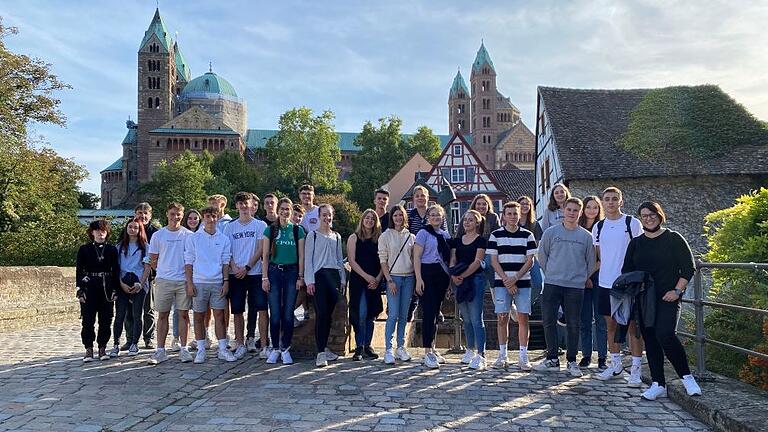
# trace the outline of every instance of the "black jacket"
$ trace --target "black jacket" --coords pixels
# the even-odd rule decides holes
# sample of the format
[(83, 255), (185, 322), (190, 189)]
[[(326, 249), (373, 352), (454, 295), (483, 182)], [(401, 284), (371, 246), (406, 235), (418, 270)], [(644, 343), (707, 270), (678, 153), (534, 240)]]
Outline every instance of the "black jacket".
[[(626, 335), (629, 320), (633, 320), (646, 327), (651, 327), (655, 324), (656, 308), (656, 293), (654, 280), (650, 273), (643, 271), (634, 271), (620, 275), (613, 284), (610, 294), (613, 299), (611, 311), (611, 315), (619, 324), (619, 329), (616, 333), (615, 342), (623, 343)], [(639, 326), (637, 332), (639, 337)]]
[(120, 268), (117, 248), (110, 244), (98, 244), (94, 242), (89, 242), (79, 248), (77, 255), (76, 268), (76, 289), (79, 291), (84, 291), (88, 296), (93, 295), (101, 296), (103, 294), (106, 300), (111, 299), (112, 293), (119, 288), (120, 276)]

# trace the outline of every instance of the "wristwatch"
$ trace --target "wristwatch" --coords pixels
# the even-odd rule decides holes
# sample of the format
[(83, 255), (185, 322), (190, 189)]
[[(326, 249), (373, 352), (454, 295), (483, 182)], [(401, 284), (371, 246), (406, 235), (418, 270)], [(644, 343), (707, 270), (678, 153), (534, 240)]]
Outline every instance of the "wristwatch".
[(678, 296), (678, 297), (682, 297), (685, 291), (678, 288), (673, 289)]
[(248, 271), (249, 271), (253, 268), (251, 266), (247, 265), (245, 265), (245, 269)]

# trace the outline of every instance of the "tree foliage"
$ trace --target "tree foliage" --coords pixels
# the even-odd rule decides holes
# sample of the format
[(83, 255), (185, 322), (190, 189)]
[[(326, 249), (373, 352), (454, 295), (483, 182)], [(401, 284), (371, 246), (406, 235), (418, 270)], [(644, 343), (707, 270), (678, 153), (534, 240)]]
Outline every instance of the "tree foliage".
[(84, 209), (97, 209), (100, 201), (100, 197), (93, 193), (85, 191), (78, 190), (78, 198), (79, 208)]
[(441, 153), (440, 140), (428, 126), (421, 126), (417, 131), (417, 133), (409, 137), (405, 143), (405, 157), (406, 161), (413, 157), (416, 153), (420, 153), (423, 157), (433, 164), (437, 161)]
[(296, 190), (301, 185), (306, 183), (328, 189), (335, 187), (338, 180), (339, 170), (336, 165), (340, 158), (339, 139), (333, 124), (334, 114), (326, 109), (322, 114), (315, 116), (310, 108), (302, 107), (291, 109), (280, 116), (278, 133), (267, 141), (266, 148), (267, 160), (266, 164), (270, 184), (277, 189), (286, 190)]
[[(709, 247), (705, 260), (712, 262), (768, 262), (768, 189), (763, 188), (754, 193), (740, 197), (733, 207), (711, 213), (706, 217), (705, 232)], [(714, 301), (764, 309), (768, 309), (768, 272), (755, 270), (717, 269), (712, 272), (713, 285), (709, 292), (710, 299)], [(714, 309), (706, 316), (705, 325), (709, 337), (743, 347), (768, 353), (768, 322), (754, 314)], [(742, 355), (714, 347), (707, 346), (708, 364), (711, 369), (732, 376), (739, 376), (759, 386), (768, 386), (768, 364), (746, 358)]]
[(238, 192), (243, 191), (256, 192), (261, 190), (263, 186), (262, 178), (259, 174), (254, 166), (246, 162), (242, 154), (238, 152), (225, 151), (216, 155), (213, 159), (210, 165), (211, 172), (215, 179), (220, 181), (219, 185), (209, 184), (209, 189), (216, 190), (220, 193), (230, 197)]
[(330, 195), (317, 195), (315, 201), (318, 204), (330, 204), (334, 209), (334, 213), (333, 229), (341, 234), (342, 238), (345, 239), (354, 232), (360, 219), (361, 212), (357, 205), (346, 198), (342, 195), (338, 194)]
[[(151, 180), (141, 186), (142, 192), (150, 196), (149, 201), (155, 209), (165, 209), (170, 202), (181, 202), (185, 207), (200, 209), (207, 204), (206, 199), (208, 195), (207, 187), (215, 180), (210, 168), (212, 160), (211, 154), (205, 151), (202, 155), (198, 156), (187, 150), (176, 159), (170, 162), (163, 160), (157, 166)], [(157, 216), (163, 217), (165, 211), (158, 212)]]

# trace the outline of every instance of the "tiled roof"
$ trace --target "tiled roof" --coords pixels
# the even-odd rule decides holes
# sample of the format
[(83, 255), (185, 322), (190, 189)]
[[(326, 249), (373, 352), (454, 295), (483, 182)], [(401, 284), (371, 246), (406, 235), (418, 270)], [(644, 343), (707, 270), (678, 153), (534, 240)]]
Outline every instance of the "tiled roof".
[(535, 190), (535, 172), (532, 170), (526, 170), (514, 169), (508, 170), (488, 170), (489, 174), (505, 194), (511, 199), (516, 199), (520, 196), (525, 195), (530, 196), (534, 196)]
[(103, 173), (109, 171), (122, 171), (123, 163), (122, 157), (121, 157), (99, 173)]
[(157, 9), (140, 45), (140, 50), (146, 45), (151, 38), (152, 35), (156, 35), (167, 52), (170, 51), (171, 43), (171, 39), (166, 27), (161, 17), (158, 9)]
[(177, 76), (187, 82), (191, 81), (191, 72), (185, 59), (178, 45), (178, 41), (174, 42), (175, 62), (176, 66)]
[(475, 61), (473, 62), (472, 69), (473, 73), (479, 73), (484, 65), (488, 65), (491, 70), (495, 72), (495, 69), (492, 61), (483, 43), (482, 43), (476, 55)]
[(511, 102), (510, 98), (505, 96), (497, 90), (496, 99), (496, 109), (512, 109), (516, 111), (519, 111)]
[[(268, 129), (248, 129), (246, 136), (246, 146), (251, 149), (265, 148), (268, 140), (277, 134), (278, 130)], [(355, 132), (337, 132), (339, 139), (339, 146), (341, 151), (348, 152), (358, 152), (360, 148), (354, 145), (354, 141), (359, 133)], [(441, 149), (445, 148), (451, 135), (436, 135), (440, 140), (440, 145)], [(410, 137), (414, 134), (403, 134), (402, 137)]]
[(463, 90), (466, 97), (470, 97), (470, 93), (466, 84), (459, 70), (454, 79), (449, 93), (449, 97), (452, 98), (457, 97), (459, 90)]
[(510, 134), (520, 128), (524, 128), (530, 135), (533, 135), (529, 128), (524, 124), (522, 120), (516, 123), (510, 128), (500, 132), (497, 137), (497, 146), (501, 144)]
[(652, 160), (642, 159), (620, 147), (618, 143), (627, 129), (632, 111), (641, 101), (650, 89), (606, 90), (539, 87), (538, 91), (554, 135), (557, 152), (565, 180), (581, 179), (705, 175), (768, 174), (768, 146), (754, 146), (748, 145), (735, 147), (724, 157), (702, 158), (683, 157), (679, 154), (671, 153)]

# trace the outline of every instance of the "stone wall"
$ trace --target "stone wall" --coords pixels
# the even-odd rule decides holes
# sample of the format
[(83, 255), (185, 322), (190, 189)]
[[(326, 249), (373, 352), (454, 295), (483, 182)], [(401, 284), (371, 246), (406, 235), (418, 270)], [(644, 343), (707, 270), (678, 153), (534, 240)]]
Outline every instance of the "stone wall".
[(75, 297), (74, 281), (75, 277), (75, 269), (71, 267), (0, 267), (0, 326), (18, 326), (42, 320), (50, 321), (57, 319), (63, 319), (79, 312), (79, 305)]
[(760, 187), (768, 185), (768, 178), (742, 175), (744, 176), (695, 176), (652, 178), (638, 178), (611, 180), (573, 180), (568, 185), (573, 195), (580, 198), (589, 195), (599, 195), (602, 190), (609, 186), (615, 186), (622, 190), (625, 202), (624, 209), (625, 213), (635, 215), (638, 207), (643, 201), (650, 200), (658, 201), (664, 209), (668, 219), (667, 226), (681, 233), (687, 240), (696, 254), (704, 253), (707, 246), (703, 234), (704, 217), (711, 212), (733, 206), (736, 198)]

